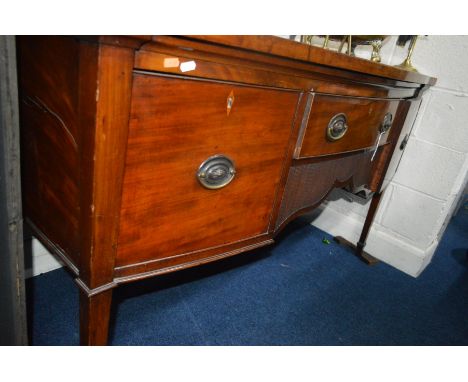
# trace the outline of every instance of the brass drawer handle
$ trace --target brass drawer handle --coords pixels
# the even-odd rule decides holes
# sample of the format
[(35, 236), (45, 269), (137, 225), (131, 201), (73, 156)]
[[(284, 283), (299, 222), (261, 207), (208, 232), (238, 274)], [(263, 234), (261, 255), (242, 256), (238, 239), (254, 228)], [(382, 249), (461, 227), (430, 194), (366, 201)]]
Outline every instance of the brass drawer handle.
[(233, 161), (229, 158), (223, 155), (215, 155), (205, 160), (200, 166), (197, 172), (197, 178), (203, 187), (210, 189), (218, 189), (226, 186), (232, 181), (236, 173), (235, 167)]
[(345, 113), (339, 113), (332, 117), (327, 127), (327, 138), (331, 141), (335, 141), (340, 139), (344, 136), (348, 129), (347, 120)]

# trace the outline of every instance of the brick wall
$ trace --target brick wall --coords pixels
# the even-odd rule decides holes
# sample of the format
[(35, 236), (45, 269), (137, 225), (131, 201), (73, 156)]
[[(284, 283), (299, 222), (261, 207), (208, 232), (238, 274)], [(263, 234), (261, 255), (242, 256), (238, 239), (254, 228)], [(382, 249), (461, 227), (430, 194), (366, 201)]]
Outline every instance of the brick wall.
[[(425, 93), (417, 119), (397, 171), (385, 193), (376, 218), (376, 223), (369, 236), (367, 250), (374, 256), (413, 276), (418, 276), (429, 263), (448, 222), (465, 187), (468, 169), (468, 36), (426, 36), (417, 41), (412, 62), (420, 72), (438, 77), (437, 85)], [(369, 204), (361, 204), (341, 190), (335, 192), (316, 214), (316, 218), (312, 224), (334, 235), (341, 235), (356, 242)], [(403, 61), (406, 51), (394, 45), (396, 38), (392, 37), (383, 53), (383, 62), (394, 65)], [(358, 54), (369, 54), (364, 48)]]

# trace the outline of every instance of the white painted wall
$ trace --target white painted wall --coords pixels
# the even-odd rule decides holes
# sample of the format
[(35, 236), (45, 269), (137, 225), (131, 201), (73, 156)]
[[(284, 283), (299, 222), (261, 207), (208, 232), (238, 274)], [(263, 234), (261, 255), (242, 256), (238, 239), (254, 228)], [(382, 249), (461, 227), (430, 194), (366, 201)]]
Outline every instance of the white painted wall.
[(27, 238), (24, 244), (25, 252), (25, 266), (26, 268), (25, 273), (25, 277), (27, 278), (51, 271), (59, 268), (63, 266), (62, 262), (58, 260), (55, 256), (51, 255), (37, 239), (33, 238)]
[[(422, 73), (436, 76), (439, 83), (424, 95), (421, 108), (397, 172), (384, 195), (367, 242), (366, 251), (378, 258), (413, 276), (418, 276), (429, 263), (432, 257), (468, 177), (468, 36), (428, 36), (420, 39), (415, 48), (413, 63)], [(354, 242), (358, 239), (368, 205), (337, 189), (315, 213), (314, 225), (333, 235), (340, 235)], [(32, 268), (28, 270), (28, 275), (37, 275), (62, 266), (33, 238), (32, 247)], [(382, 63), (394, 65), (403, 61), (406, 50), (395, 46), (396, 37), (391, 37), (382, 47)], [(356, 49), (356, 55), (367, 57), (371, 55), (368, 47)]]
[[(437, 77), (439, 82), (424, 95), (420, 111), (396, 174), (385, 193), (367, 242), (366, 252), (413, 276), (419, 275), (430, 262), (448, 222), (465, 187), (468, 176), (468, 36), (426, 36), (417, 42), (412, 62), (420, 72)], [(354, 242), (358, 239), (368, 204), (362, 205), (340, 190), (336, 190), (320, 208), (312, 224), (334, 235), (340, 235)], [(393, 38), (387, 45), (393, 47), (383, 50), (383, 62), (394, 65), (403, 61), (406, 50), (396, 47)]]

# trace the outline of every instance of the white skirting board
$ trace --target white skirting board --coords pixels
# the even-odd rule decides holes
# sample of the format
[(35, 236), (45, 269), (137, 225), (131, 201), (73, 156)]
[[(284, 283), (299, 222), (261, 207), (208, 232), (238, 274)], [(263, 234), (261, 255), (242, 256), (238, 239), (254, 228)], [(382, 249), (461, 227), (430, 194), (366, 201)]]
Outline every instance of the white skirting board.
[(36, 239), (32, 238), (31, 240), (27, 240), (24, 245), (25, 247), (25, 256), (30, 256), (30, 259), (26, 259), (26, 264), (28, 264), (25, 270), (25, 277), (28, 278), (36, 276), (59, 268), (65, 265), (54, 256), (50, 254), (44, 246)]
[[(439, 242), (434, 242), (431, 246), (424, 251), (407, 243), (386, 232), (378, 223), (374, 222), (368, 236), (365, 251), (374, 257), (414, 277), (418, 276), (430, 262)], [(363, 226), (363, 221), (357, 219), (348, 215), (345, 215), (323, 204), (313, 212), (310, 216), (314, 218), (311, 224), (333, 236), (341, 236), (353, 243), (357, 243)]]

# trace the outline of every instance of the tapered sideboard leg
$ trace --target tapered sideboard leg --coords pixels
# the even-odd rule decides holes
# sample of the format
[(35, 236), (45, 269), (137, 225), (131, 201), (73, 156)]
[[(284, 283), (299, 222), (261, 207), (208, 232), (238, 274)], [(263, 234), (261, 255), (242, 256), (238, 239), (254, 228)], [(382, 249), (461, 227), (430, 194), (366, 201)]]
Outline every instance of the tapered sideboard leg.
[(362, 256), (364, 248), (366, 244), (367, 237), (376, 214), (379, 203), (381, 198), (382, 192), (378, 192), (373, 195), (371, 202), (361, 234), (360, 238), (356, 246), (356, 253), (358, 256)]
[(376, 213), (381, 197), (381, 193), (375, 193), (372, 198), (371, 202), (361, 234), (358, 243), (356, 244), (353, 243), (340, 236), (333, 237), (338, 244), (351, 248), (354, 252), (357, 257), (364, 262), (369, 265), (374, 265), (380, 261), (363, 250), (366, 244), (366, 240)]
[(109, 324), (110, 312), (112, 297), (112, 288), (92, 296), (88, 296), (83, 290), (80, 290), (80, 345), (107, 345)]

